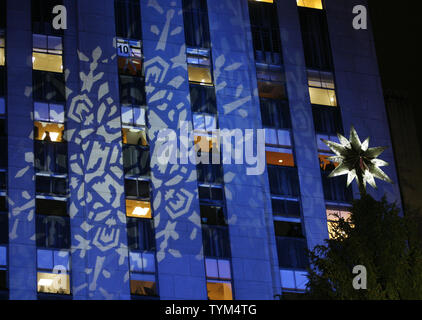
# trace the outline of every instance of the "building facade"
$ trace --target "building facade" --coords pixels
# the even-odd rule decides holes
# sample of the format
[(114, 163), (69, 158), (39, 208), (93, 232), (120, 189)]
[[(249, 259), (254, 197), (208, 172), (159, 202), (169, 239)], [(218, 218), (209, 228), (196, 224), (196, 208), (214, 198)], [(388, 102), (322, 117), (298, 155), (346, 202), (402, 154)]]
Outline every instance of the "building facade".
[[(320, 138), (336, 139), (336, 133), (347, 133), (353, 124), (361, 136), (371, 136), (371, 145), (389, 146), (382, 158), (391, 164), (385, 172), (396, 182), (395, 167), (371, 30), (354, 30), (352, 8), (365, 1), (333, 0), (96, 0), (92, 1), (52, 0), (0, 0), (0, 121), (1, 125), (0, 200), (0, 295), (6, 299), (272, 299), (305, 292), (307, 262), (306, 251), (328, 238), (333, 212), (347, 215), (352, 199), (359, 195), (356, 187), (347, 189), (344, 178), (326, 178), (334, 165), (328, 161), (329, 151)], [(170, 142), (175, 131), (179, 157), (193, 149), (194, 158), (223, 160), (216, 129), (231, 129), (236, 146), (246, 140), (235, 135), (265, 129), (265, 142), (252, 137), (265, 150), (266, 164), (262, 174), (248, 174), (247, 168), (251, 166), (246, 150), (229, 161), (163, 163), (160, 159), (163, 142)], [(386, 194), (390, 201), (400, 201), (399, 187), (380, 182), (377, 190), (371, 191), (377, 199)], [(67, 29), (54, 29), (54, 19)], [(180, 138), (183, 130), (192, 132), (191, 136)]]

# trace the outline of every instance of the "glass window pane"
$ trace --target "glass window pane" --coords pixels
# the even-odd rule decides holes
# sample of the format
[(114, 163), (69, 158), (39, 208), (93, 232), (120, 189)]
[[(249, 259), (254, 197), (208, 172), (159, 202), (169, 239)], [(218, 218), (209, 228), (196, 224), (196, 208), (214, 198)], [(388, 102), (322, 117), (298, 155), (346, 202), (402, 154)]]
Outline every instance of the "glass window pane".
[(121, 109), (122, 119), (122, 123), (124, 124), (133, 125), (133, 108), (131, 107), (122, 106)]
[(131, 252), (129, 253), (130, 265), (130, 271), (135, 272), (141, 272), (143, 271), (142, 266), (143, 266), (142, 259), (142, 254), (137, 252)]
[(227, 260), (218, 260), (218, 266), (219, 274), (219, 278), (224, 279), (231, 279), (231, 277), (230, 262)]
[(266, 139), (266, 144), (277, 145), (278, 145), (277, 134), (277, 130), (273, 129), (265, 129)]
[(318, 88), (309, 87), (309, 92), (312, 105), (313, 104), (332, 106), (337, 106), (337, 102), (336, 97), (335, 90), (333, 90)]
[(296, 287), (295, 285), (294, 272), (290, 270), (282, 270), (284, 269), (280, 270), (281, 282), (282, 288), (289, 289), (295, 289)]
[(208, 281), (207, 283), (207, 287), (208, 299), (211, 300), (231, 300), (233, 299), (232, 292), (232, 287), (230, 282), (218, 282)]
[(47, 103), (43, 103), (35, 102), (34, 105), (34, 116), (35, 120), (45, 121), (49, 121), (49, 110), (48, 105)]
[(153, 273), (155, 272), (155, 254), (153, 253), (144, 253), (142, 254), (143, 258), (143, 270), (144, 272)]
[(278, 144), (282, 146), (291, 146), (291, 142), (290, 131), (288, 130), (278, 130)]
[(45, 269), (52, 270), (54, 266), (53, 261), (53, 251), (49, 250), (43, 250), (39, 249), (38, 251), (37, 249), (37, 265), (38, 269)]
[(42, 49), (47, 49), (47, 37), (46, 35), (34, 34), (33, 35), (33, 48)]
[(135, 108), (137, 107), (133, 108), (134, 119), (134, 123), (135, 125), (144, 126), (146, 125), (145, 117), (146, 113), (146, 110), (143, 108)]
[(205, 127), (208, 132), (209, 132), (217, 128), (216, 120), (215, 116), (209, 115), (205, 115)]
[(205, 129), (205, 120), (203, 115), (201, 114), (193, 114), (193, 122), (194, 130), (199, 130), (204, 131)]
[(7, 264), (7, 251), (6, 247), (0, 247), (0, 266), (6, 266)]
[(212, 84), (212, 80), (211, 73), (209, 68), (197, 67), (190, 65), (188, 65), (188, 67), (189, 81), (194, 82), (208, 84)]
[(63, 105), (55, 104), (50, 104), (50, 121), (60, 123), (64, 123), (64, 107)]
[(54, 254), (54, 269), (57, 270), (68, 271), (69, 269), (69, 252), (65, 251), (55, 251)]
[(70, 294), (70, 279), (69, 275), (65, 274), (61, 274), (45, 273), (37, 272), (37, 291), (42, 293), (65, 294)]
[(4, 98), (0, 98), (0, 115), (2, 115), (6, 113), (5, 103), (5, 99)]
[(62, 51), (62, 41), (61, 37), (52, 36), (48, 36), (48, 48), (49, 50)]
[(311, 8), (318, 9), (323, 9), (322, 3), (321, 0), (297, 0), (297, 4), (298, 6)]
[(150, 202), (133, 200), (126, 199), (126, 212), (128, 217), (143, 218), (151, 218), (152, 216), (151, 210), (151, 206)]
[(210, 259), (206, 258), (205, 260), (206, 268), (206, 276), (209, 278), (218, 278), (218, 273), (217, 260), (215, 259)]
[(307, 272), (299, 271), (295, 271), (296, 284), (296, 288), (300, 290), (306, 290), (306, 286), (308, 282), (308, 276), (307, 278), (308, 273)]

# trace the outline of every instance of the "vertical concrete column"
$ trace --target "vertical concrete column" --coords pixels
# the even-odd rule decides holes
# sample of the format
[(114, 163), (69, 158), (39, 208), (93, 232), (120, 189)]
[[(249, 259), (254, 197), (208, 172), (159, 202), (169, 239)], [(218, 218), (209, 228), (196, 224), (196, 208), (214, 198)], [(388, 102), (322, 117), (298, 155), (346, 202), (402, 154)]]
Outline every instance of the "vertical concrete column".
[(67, 82), (67, 138), (69, 142), (69, 180), (70, 192), (69, 209), (71, 220), (72, 252), (72, 276), (73, 294), (75, 299), (130, 299), (128, 253), (127, 244), (121, 128), (116, 51), (114, 7), (114, 1), (65, 1), (69, 14), (68, 29), (65, 33), (65, 49), (64, 66)]
[[(157, 157), (159, 153), (158, 138), (168, 136), (168, 130), (173, 130), (179, 139), (179, 130), (184, 121), (191, 123), (191, 113), (189, 87), (187, 69), (182, 4), (181, 0), (163, 0), (159, 1), (141, 1), (145, 73), (148, 111), (149, 133), (152, 157), (151, 162), (153, 197), (153, 209), (155, 218), (158, 270), (158, 285), (161, 299), (206, 299), (207, 295), (202, 246), (202, 239), (199, 204), (198, 199), (196, 166), (190, 162), (186, 164), (160, 164)], [(187, 148), (193, 146), (193, 137), (190, 137), (189, 142), (183, 142)], [(178, 146), (182, 142), (178, 139)]]
[[(368, 186), (368, 191), (378, 200), (385, 194), (390, 202), (396, 201), (401, 206), (401, 200), (388, 121), (378, 67), (371, 26), (368, 14), (368, 29), (354, 30), (353, 25), (353, 20), (355, 16), (352, 11), (355, 5), (367, 5), (367, 1), (345, 1), (325, 0), (328, 26), (333, 57), (338, 100), (341, 107), (344, 127), (347, 137), (351, 126), (354, 126), (362, 140), (370, 137), (370, 147), (379, 146), (385, 146), (389, 148), (379, 157), (388, 162), (390, 166), (381, 168), (396, 183), (392, 185), (377, 179), (378, 191)], [(355, 183), (354, 188), (356, 198), (360, 195)]]
[(17, 300), (31, 300), (36, 299), (36, 262), (35, 223), (35, 193), (33, 159), (33, 122), (32, 115), (33, 111), (32, 90), (32, 38), (31, 15), (31, 0), (17, 1), (7, 0), (7, 33), (6, 37), (7, 79), (8, 141), (8, 193), (9, 215), (9, 271), (10, 299)]
[(300, 188), (300, 195), (303, 213), (303, 219), (308, 245), (311, 250), (315, 245), (322, 244), (324, 239), (328, 238), (325, 203), (321, 180), (320, 169), (311, 104), (309, 95), (305, 60), (304, 55), (301, 31), (296, 0), (287, 0), (285, 1), (277, 1), (283, 56), (286, 75), (288, 95), (292, 122), (295, 158), (298, 169)]
[[(265, 160), (265, 156), (260, 160), (261, 172), (257, 175), (248, 175), (246, 159), (242, 154), (243, 165), (235, 164), (234, 157), (231, 164), (224, 164), (223, 168), (224, 172), (226, 203), (228, 216), (232, 258), (232, 265), (234, 284), (234, 295), (236, 299), (273, 299), (276, 289), (273, 280), (278, 273), (275, 267), (277, 260), (269, 191), (269, 186)], [(257, 90), (256, 73), (250, 27), (247, 1), (239, 0), (230, 1), (208, 1), (208, 9), (214, 71), (214, 81), (216, 92), (219, 122), (220, 129), (241, 130), (243, 136), (246, 129), (254, 129), (254, 152), (256, 152), (257, 129), (262, 128), (259, 100)]]

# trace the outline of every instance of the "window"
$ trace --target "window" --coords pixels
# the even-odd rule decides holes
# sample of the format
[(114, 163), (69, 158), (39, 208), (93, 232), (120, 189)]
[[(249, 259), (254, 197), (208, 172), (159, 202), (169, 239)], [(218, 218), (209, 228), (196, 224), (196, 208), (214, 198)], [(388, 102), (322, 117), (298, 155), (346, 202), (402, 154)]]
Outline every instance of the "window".
[(333, 106), (337, 106), (337, 101), (334, 82), (333, 74), (330, 72), (323, 72), (311, 70), (308, 70), (308, 79), (310, 99), (312, 104), (320, 105)]
[(199, 113), (216, 114), (217, 112), (216, 101), (215, 88), (210, 86), (205, 86), (197, 84), (190, 83), (190, 96), (192, 111)]
[[(312, 107), (315, 130), (317, 133), (321, 133), (331, 135), (337, 135), (338, 133), (343, 134), (343, 129), (342, 122), (340, 110), (339, 108), (333, 108), (322, 106), (315, 105)], [(322, 150), (326, 150), (325, 146)]]
[(5, 291), (8, 290), (8, 275), (7, 271), (8, 261), (7, 256), (8, 258), (7, 251), (7, 247), (5, 246), (0, 246), (0, 294), (1, 296), (1, 291)]
[(8, 210), (6, 196), (0, 196), (0, 245), (4, 245), (8, 244), (9, 239), (8, 237), (9, 233), (8, 218)]
[(282, 63), (281, 46), (277, 10), (276, 5), (269, 1), (264, 1), (272, 4), (264, 4), (255, 2), (249, 2), (249, 10), (255, 56), (255, 62), (276, 65), (281, 65)]
[(58, 123), (64, 123), (64, 105), (62, 104), (47, 103), (39, 102), (35, 102), (34, 105), (34, 120), (38, 121)]
[(196, 167), (198, 180), (199, 183), (212, 184), (220, 184), (224, 183), (223, 166), (220, 164), (212, 164), (212, 149), (211, 151), (208, 155), (209, 159), (209, 164), (202, 163), (198, 163)]
[(307, 275), (309, 274), (305, 271), (303, 271), (284, 269), (280, 269), (281, 283), (281, 285), (284, 290), (299, 291), (305, 291), (308, 280)]
[(154, 219), (143, 219), (128, 217), (127, 220), (128, 246), (130, 250), (147, 251), (155, 251), (156, 247), (155, 243), (154, 224)]
[(33, 71), (33, 100), (39, 102), (43, 101), (46, 102), (59, 102), (66, 102), (65, 93), (65, 78), (63, 73), (59, 73), (40, 71)]
[(300, 218), (300, 205), (299, 201), (295, 200), (289, 200), (281, 199), (273, 197), (272, 200), (272, 209), (273, 215), (277, 217), (294, 218)]
[(58, 143), (43, 141), (34, 141), (34, 164), (36, 172), (40, 172), (59, 175), (63, 174), (67, 174), (67, 145), (63, 143)]
[(67, 213), (67, 202), (65, 201), (41, 199), (36, 199), (36, 239), (37, 247), (41, 248), (70, 249), (70, 219)]
[(276, 244), (278, 253), (279, 267), (284, 268), (304, 269), (308, 266), (307, 247), (306, 239), (304, 239), (300, 223), (292, 223), (280, 221), (274, 221), (276, 240)]
[(58, 177), (46, 175), (42, 175), (36, 174), (36, 193), (40, 195), (51, 196), (67, 196), (67, 181), (66, 177)]
[(297, 5), (301, 7), (304, 7), (318, 9), (323, 9), (322, 0), (297, 0)]
[(126, 144), (131, 145), (148, 146), (147, 134), (146, 133), (146, 128), (134, 127), (123, 127), (122, 129), (122, 133), (123, 143)]
[(117, 46), (118, 64), (119, 74), (125, 75), (136, 76), (140, 77), (143, 75), (142, 68), (142, 61), (141, 42), (122, 39), (118, 38), (117, 41)]
[(350, 223), (350, 215), (351, 217), (350, 207), (349, 207), (327, 206), (326, 210), (327, 218), (327, 224), (329, 236), (330, 239), (334, 239), (336, 236), (334, 230), (335, 225), (338, 224), (339, 219), (345, 219), (343, 220)]
[(265, 128), (290, 129), (291, 125), (290, 115), (288, 101), (286, 100), (278, 100), (262, 98), (260, 100), (261, 115), (262, 119), (262, 123)]
[(145, 106), (146, 104), (145, 82), (143, 77), (138, 77), (119, 74), (120, 103), (123, 105), (130, 105)]
[(124, 172), (126, 176), (150, 176), (150, 152), (148, 148), (142, 147), (138, 145), (123, 145), (123, 158)]
[(34, 33), (45, 34), (62, 34), (64, 30), (57, 30), (53, 28), (52, 23), (55, 16), (53, 13), (53, 8), (57, 5), (63, 5), (63, 1), (59, 0), (32, 0), (32, 29)]
[(233, 300), (232, 287), (231, 278), (232, 280), (230, 262), (229, 260), (214, 259), (206, 258), (205, 261), (205, 265), (207, 281), (208, 300)]
[(329, 175), (335, 167), (335, 164), (331, 163), (321, 163), (321, 172), (323, 188), (325, 200), (329, 201), (345, 203), (349, 203), (353, 200), (353, 196), (352, 189), (347, 186), (347, 176), (339, 176), (332, 178), (328, 178)]
[(139, 127), (146, 127), (146, 110), (147, 109), (136, 106), (132, 106), (122, 105), (121, 109), (122, 115), (122, 123), (123, 125)]
[(299, 182), (296, 168), (276, 166), (272, 165), (267, 166), (270, 185), (271, 194), (276, 195), (291, 197), (299, 197)]
[(126, 197), (133, 198), (137, 199), (150, 200), (150, 185), (149, 181), (144, 180), (130, 179), (125, 179), (125, 189)]
[(223, 207), (215, 206), (201, 205), (200, 208), (201, 213), (202, 229), (202, 234), (204, 251), (204, 255), (208, 257), (229, 258), (230, 256), (230, 243), (229, 239), (228, 228), (224, 211)]
[(156, 278), (155, 271), (155, 253), (151, 252), (129, 252), (130, 272), (130, 284), (131, 294), (135, 295), (146, 296), (157, 296)]
[(199, 197), (201, 201), (202, 202), (206, 201), (207, 202), (220, 202), (220, 203), (224, 201), (224, 188), (220, 186), (201, 185), (198, 187), (199, 193)]
[(186, 45), (191, 47), (208, 48), (210, 47), (210, 42), (209, 27), (207, 7), (207, 0), (182, 0), (183, 10), (183, 14)]
[(43, 293), (70, 295), (70, 277), (69, 273), (70, 267), (70, 255), (68, 251), (64, 250), (51, 250), (37, 249), (37, 292)]
[(115, 15), (116, 31), (116, 35), (119, 37), (135, 39), (141, 39), (142, 37), (141, 25), (140, 10), (140, 4), (139, 0), (115, 0)]
[(4, 66), (5, 64), (5, 38), (4, 31), (0, 30), (0, 66)]
[(216, 133), (217, 125), (217, 117), (216, 115), (197, 113), (193, 113), (194, 140), (199, 152), (199, 150), (206, 153), (215, 152), (219, 152), (218, 137)]
[(150, 218), (152, 217), (151, 208), (151, 204), (149, 201), (145, 201), (126, 199), (126, 213), (128, 217), (146, 218)]
[(285, 87), (285, 79), (282, 70), (279, 68), (273, 68), (267, 67), (257, 66), (256, 72), (257, 72), (258, 87), (258, 91), (260, 98), (264, 98), (278, 100), (283, 100), (287, 99), (287, 95)]
[(323, 10), (312, 10), (303, 7), (299, 9), (299, 15), (301, 27), (305, 58), (305, 61), (308, 68), (319, 70), (333, 70), (332, 59), (329, 36), (327, 23), (325, 13)]
[(211, 73), (210, 50), (201, 49), (187, 48), (187, 52), (188, 74), (190, 83), (194, 83), (211, 86), (213, 85), (212, 72)]
[(63, 51), (62, 42), (62, 38), (58, 36), (50, 36), (39, 34), (33, 34), (33, 56), (32, 54), (33, 69), (36, 70), (61, 73), (63, 72), (63, 64), (62, 57)]

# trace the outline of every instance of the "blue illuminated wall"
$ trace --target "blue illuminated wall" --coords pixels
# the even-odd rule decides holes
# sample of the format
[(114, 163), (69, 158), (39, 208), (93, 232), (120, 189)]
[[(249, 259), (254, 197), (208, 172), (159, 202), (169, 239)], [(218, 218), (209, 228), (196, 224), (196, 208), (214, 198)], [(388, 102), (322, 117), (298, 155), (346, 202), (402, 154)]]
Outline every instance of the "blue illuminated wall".
[[(67, 121), (70, 199), (69, 212), (71, 218), (72, 260), (71, 275), (73, 299), (130, 299), (121, 127), (116, 52), (114, 1), (80, 1), (64, 0), (68, 15), (68, 29), (64, 34), (64, 64), (67, 92)], [(30, 0), (7, 0), (7, 57), (9, 160), (8, 176), (9, 230), (9, 273), (10, 299), (36, 299), (35, 188), (33, 161), (32, 42)], [(194, 165), (160, 165), (156, 153), (152, 152), (151, 160), (152, 204), (154, 215), (157, 251), (158, 288), (161, 299), (207, 299), (196, 169)], [(236, 299), (272, 299), (281, 292), (267, 171), (258, 176), (247, 176), (244, 165), (224, 165), (224, 178), (231, 243), (234, 295)], [(390, 147), (382, 157), (392, 165), (385, 171), (393, 180), (397, 181), (371, 30), (356, 31), (352, 27), (352, 6), (363, 1), (325, 0), (335, 69), (337, 92), (346, 133), (352, 123), (363, 137), (371, 136), (371, 145), (385, 145)], [(179, 130), (181, 121), (192, 121), (191, 113), (183, 18), (181, 0), (141, 0), (141, 11), (150, 144), (153, 151), (160, 129)], [(208, 0), (208, 7), (214, 75), (220, 128), (235, 129), (262, 129), (247, 0)], [(327, 236), (326, 213), (311, 106), (309, 98), (299, 19), (295, 0), (278, 1), (278, 12), (299, 179), (303, 221), (309, 248), (322, 243)], [(398, 186), (380, 182), (378, 191), (370, 191), (378, 197), (386, 193), (390, 200), (400, 200)]]

